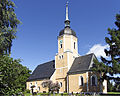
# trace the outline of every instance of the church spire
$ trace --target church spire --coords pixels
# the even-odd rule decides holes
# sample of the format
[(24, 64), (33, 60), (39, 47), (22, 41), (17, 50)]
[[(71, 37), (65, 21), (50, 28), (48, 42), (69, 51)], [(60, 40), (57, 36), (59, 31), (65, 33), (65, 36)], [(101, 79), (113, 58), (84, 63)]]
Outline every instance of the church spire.
[(66, 7), (66, 20), (70, 20), (68, 18), (68, 2), (67, 0)]
[(67, 0), (66, 7), (66, 18), (65, 23), (65, 27), (70, 27), (70, 22), (68, 16), (68, 2)]

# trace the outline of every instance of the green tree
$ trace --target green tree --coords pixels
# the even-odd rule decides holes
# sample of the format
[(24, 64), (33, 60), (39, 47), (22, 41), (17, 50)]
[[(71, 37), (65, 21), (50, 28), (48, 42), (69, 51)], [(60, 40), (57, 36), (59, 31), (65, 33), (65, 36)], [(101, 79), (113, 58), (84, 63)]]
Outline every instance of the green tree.
[(94, 62), (95, 64), (93, 68), (93, 72), (94, 71), (98, 72), (103, 75), (102, 76), (100, 79), (102, 82), (104, 79), (109, 80), (120, 80), (120, 78), (119, 77), (115, 77), (115, 75), (120, 74), (120, 14), (117, 14), (116, 16), (116, 20), (115, 25), (117, 26), (116, 30), (115, 28), (112, 29), (108, 28), (108, 31), (109, 37), (105, 37), (105, 39), (106, 43), (110, 46), (109, 47), (108, 49), (105, 49), (105, 53), (107, 57), (108, 55), (108, 58), (101, 57), (101, 61), (103, 62), (98, 62), (96, 59)]
[(10, 56), (5, 55), (3, 56), (1, 56), (0, 59), (0, 71), (2, 76), (3, 74), (2, 79), (2, 83), (1, 83), (3, 87), (4, 88), (0, 88), (1, 95), (3, 93), (4, 95), (8, 95), (19, 94), (17, 93), (22, 92), (24, 91), (26, 87), (25, 88), (26, 82), (26, 81), (30, 75), (30, 73), (31, 71), (27, 68), (21, 65), (20, 62), (21, 62), (18, 58), (18, 60), (8, 57)]
[(14, 59), (10, 57), (11, 52), (12, 42), (16, 37), (17, 27), (20, 23), (20, 21), (18, 20), (16, 15), (14, 11), (15, 5), (11, 0), (0, 0), (0, 96), (2, 95), (7, 96), (5, 95), (10, 95), (8, 96), (16, 94), (25, 90), (26, 81), (30, 74), (30, 70), (27, 68), (21, 65), (20, 62), (21, 62), (20, 59), (14, 60)]
[(0, 0), (0, 54), (9, 54), (10, 56), (11, 52), (12, 40), (16, 38), (17, 27), (20, 22), (17, 18), (17, 17), (14, 11), (15, 4), (10, 0)]
[(109, 92), (113, 92), (111, 91), (115, 92), (115, 88), (113, 84), (111, 83), (113, 82), (108, 81), (107, 84), (107, 89), (108, 87), (107, 91)]
[(114, 89), (116, 89), (114, 91), (120, 92), (120, 81), (115, 81)]

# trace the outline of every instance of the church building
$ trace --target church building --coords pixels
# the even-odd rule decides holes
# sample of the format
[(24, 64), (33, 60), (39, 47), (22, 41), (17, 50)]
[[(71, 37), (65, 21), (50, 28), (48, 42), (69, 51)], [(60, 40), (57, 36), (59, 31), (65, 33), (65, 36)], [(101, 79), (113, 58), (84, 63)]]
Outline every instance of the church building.
[(66, 5), (66, 16), (65, 25), (64, 29), (59, 32), (58, 41), (58, 52), (55, 56), (55, 60), (54, 60), (38, 65), (31, 75), (28, 79), (26, 83), (27, 89), (31, 90), (31, 86), (35, 85), (34, 90), (36, 92), (48, 92), (48, 90), (47, 88), (43, 88), (42, 85), (41, 85), (44, 80), (53, 80), (51, 81), (55, 82), (57, 81), (60, 85), (60, 87), (59, 92), (61, 93), (65, 92), (68, 93), (75, 92), (73, 93), (82, 92), (101, 92), (106, 93), (107, 91), (107, 81), (104, 81), (103, 84), (100, 84), (98, 80), (98, 79), (100, 76), (100, 74), (95, 73), (91, 71), (91, 67), (93, 66), (93, 59), (97, 59), (95, 55), (93, 53), (84, 55), (85, 56), (80, 56), (78, 53), (78, 39), (75, 31), (71, 29), (70, 25), (70, 21), (68, 17), (68, 2)]

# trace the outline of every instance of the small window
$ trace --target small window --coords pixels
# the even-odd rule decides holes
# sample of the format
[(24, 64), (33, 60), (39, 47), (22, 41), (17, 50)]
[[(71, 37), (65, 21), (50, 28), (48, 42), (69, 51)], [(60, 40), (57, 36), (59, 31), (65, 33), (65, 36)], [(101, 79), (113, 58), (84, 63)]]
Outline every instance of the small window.
[(59, 56), (59, 59), (61, 59), (61, 56)]
[(63, 59), (63, 55), (59, 55), (59, 59)]
[(92, 86), (96, 86), (97, 84), (97, 78), (94, 74), (91, 78), (91, 84)]
[(82, 86), (84, 85), (84, 80), (82, 76), (80, 76), (79, 79), (79, 85)]
[(74, 50), (76, 47), (76, 43), (74, 41)]
[(83, 86), (83, 77), (81, 77), (81, 86)]
[(62, 44), (60, 44), (60, 48), (62, 48)]
[(63, 59), (63, 54), (62, 57)]

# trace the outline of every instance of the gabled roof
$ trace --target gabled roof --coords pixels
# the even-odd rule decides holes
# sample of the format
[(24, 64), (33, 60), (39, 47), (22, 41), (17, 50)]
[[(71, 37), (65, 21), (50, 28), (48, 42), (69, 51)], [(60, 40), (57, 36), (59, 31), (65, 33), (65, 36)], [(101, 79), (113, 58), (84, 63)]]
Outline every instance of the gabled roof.
[(75, 59), (69, 71), (68, 70), (68, 74), (75, 74), (85, 72), (91, 69), (89, 68), (92, 66), (93, 62), (93, 57), (94, 57), (96, 56), (92, 53), (84, 56), (82, 56), (75, 58)]
[(48, 62), (47, 62), (43, 64), (38, 65), (31, 75), (28, 79), (27, 81), (40, 80), (45, 79), (49, 79), (51, 77), (55, 70), (55, 60), (53, 60)]

